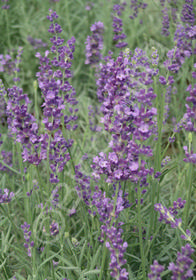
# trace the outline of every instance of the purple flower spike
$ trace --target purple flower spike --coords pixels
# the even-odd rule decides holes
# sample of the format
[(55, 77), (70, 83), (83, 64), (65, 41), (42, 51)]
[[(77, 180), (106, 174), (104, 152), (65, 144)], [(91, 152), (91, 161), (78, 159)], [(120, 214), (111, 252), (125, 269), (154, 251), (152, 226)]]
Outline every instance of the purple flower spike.
[(169, 22), (168, 9), (166, 8), (165, 7), (162, 11), (163, 18), (162, 25), (162, 30), (161, 34), (164, 36), (166, 36), (166, 37), (170, 35), (169, 28), (170, 24)]
[(50, 139), (50, 152), (49, 157), (51, 173), (50, 176), (50, 182), (55, 184), (59, 182), (58, 173), (62, 172), (66, 163), (70, 160), (69, 149), (73, 144), (73, 139), (65, 139), (65, 130), (75, 130), (78, 126), (74, 123), (77, 119), (77, 109), (72, 108), (77, 104), (75, 97), (76, 92), (69, 82), (69, 80), (72, 76), (71, 67), (72, 65), (73, 55), (75, 48), (75, 38), (73, 37), (65, 43), (63, 38), (58, 35), (62, 32), (61, 26), (56, 22), (55, 22), (58, 17), (56, 13), (49, 9), (49, 16), (47, 17), (51, 22), (48, 32), (52, 34), (50, 40), (52, 44), (50, 50), (45, 51), (45, 55), (43, 56), (39, 53), (36, 54), (40, 62), (39, 71), (37, 74), (39, 86), (41, 90), (43, 99), (43, 123), (45, 127), (45, 133), (43, 137), (44, 138)]
[(92, 35), (87, 37), (87, 39), (85, 43), (86, 45), (86, 59), (85, 64), (90, 64), (93, 66), (94, 66), (101, 60), (102, 56), (100, 52), (103, 48), (103, 38), (104, 26), (102, 22), (95, 22), (91, 27), (91, 29)]
[(150, 266), (151, 271), (152, 272), (148, 274), (148, 278), (151, 280), (161, 280), (160, 274), (164, 271), (164, 266), (160, 265), (156, 260), (154, 260), (153, 265)]
[(182, 219), (176, 219), (176, 217), (174, 217), (178, 214), (178, 210), (184, 208), (184, 206), (186, 202), (184, 199), (183, 202), (181, 198), (178, 198), (178, 200), (173, 202), (173, 206), (168, 209), (164, 206), (162, 204), (158, 203), (154, 205), (154, 209), (160, 213), (159, 221), (165, 221), (166, 224), (170, 224), (172, 228), (176, 228), (180, 226), (182, 221), (180, 220)]
[(123, 23), (121, 18), (120, 17), (124, 9), (123, 5), (122, 5), (116, 4), (118, 5), (114, 5), (113, 8), (114, 13), (113, 16), (113, 22), (112, 27), (113, 25), (113, 31), (115, 35), (114, 34), (113, 40), (116, 44), (116, 47), (121, 49), (127, 46), (128, 45), (127, 43), (123, 41), (126, 37), (126, 36), (123, 32)]
[(191, 255), (194, 251), (189, 244), (186, 244), (185, 246), (181, 248), (181, 253), (179, 252), (177, 253), (177, 257), (176, 264), (173, 263), (173, 262), (169, 264), (168, 268), (171, 272), (172, 270), (172, 275), (171, 280), (185, 280), (193, 276), (193, 272), (191, 268), (190, 267), (193, 262), (193, 261), (190, 257)]
[(14, 193), (13, 192), (9, 192), (9, 191), (6, 187), (4, 190), (0, 189), (0, 204), (3, 203), (7, 203), (11, 202), (12, 198), (14, 197)]
[(56, 236), (59, 232), (59, 227), (58, 223), (57, 223), (54, 221), (53, 221), (50, 226), (50, 232), (51, 236)]
[(187, 228), (186, 233), (186, 235), (181, 235), (181, 238), (184, 240), (189, 240), (190, 242), (191, 238), (191, 233)]
[(131, 0), (131, 2), (130, 9), (132, 10), (132, 14), (130, 16), (131, 19), (135, 19), (138, 15), (139, 11), (139, 9), (143, 9), (143, 10), (147, 8), (147, 3), (145, 3), (142, 1), (135, 0)]
[(27, 252), (29, 257), (31, 257), (32, 256), (31, 251), (32, 247), (34, 247), (34, 241), (30, 241), (31, 233), (32, 232), (28, 229), (30, 229), (30, 225), (28, 224), (26, 223), (28, 222), (24, 222), (23, 226), (22, 224), (21, 227), (22, 229), (24, 234), (24, 238), (26, 242), (24, 243), (24, 247), (27, 248)]

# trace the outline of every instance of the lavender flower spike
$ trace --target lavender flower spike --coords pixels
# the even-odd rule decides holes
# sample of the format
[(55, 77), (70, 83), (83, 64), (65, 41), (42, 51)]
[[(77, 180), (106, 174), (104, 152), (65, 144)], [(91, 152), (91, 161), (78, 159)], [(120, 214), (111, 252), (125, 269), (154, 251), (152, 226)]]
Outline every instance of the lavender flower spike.
[(102, 35), (104, 31), (104, 27), (103, 23), (99, 21), (100, 22), (95, 22), (91, 27), (92, 35), (87, 37), (87, 39), (85, 43), (86, 45), (86, 59), (85, 64), (90, 64), (93, 66), (95, 65), (101, 60), (102, 56), (100, 52), (103, 48), (103, 37)]
[(154, 260), (153, 265), (150, 266), (151, 271), (152, 272), (148, 274), (148, 278), (151, 280), (161, 280), (160, 274), (164, 271), (164, 266), (160, 265), (156, 260)]
[(7, 188), (3, 190), (1, 188), (0, 191), (0, 204), (2, 203), (6, 203), (10, 202), (14, 195), (14, 193), (12, 192), (9, 193), (9, 191)]
[(31, 250), (34, 245), (34, 241), (30, 241), (31, 231), (28, 229), (30, 229), (30, 225), (28, 223), (27, 225), (27, 221), (26, 223), (25, 221), (23, 225), (21, 225), (21, 229), (22, 229), (24, 234), (24, 238), (26, 242), (24, 243), (24, 247), (27, 248), (28, 256), (30, 257), (32, 256), (31, 251)]
[(165, 221), (166, 224), (170, 224), (172, 228), (176, 228), (180, 226), (181, 224), (181, 219), (176, 219), (175, 215), (179, 214), (178, 213), (178, 209), (182, 209), (184, 206), (186, 202), (184, 199), (183, 202), (181, 198), (178, 198), (178, 200), (173, 202), (173, 206), (168, 209), (164, 206), (162, 204), (158, 203), (154, 205), (154, 209), (160, 213), (160, 216), (159, 221)]
[(193, 276), (193, 272), (191, 268), (190, 267), (193, 262), (193, 261), (190, 257), (191, 255), (194, 251), (189, 244), (186, 244), (185, 246), (181, 248), (182, 253), (178, 252), (177, 254), (177, 258), (176, 263), (175, 265), (173, 262), (169, 264), (168, 268), (171, 272), (172, 270), (172, 275), (171, 280), (183, 280), (188, 279), (188, 278)]

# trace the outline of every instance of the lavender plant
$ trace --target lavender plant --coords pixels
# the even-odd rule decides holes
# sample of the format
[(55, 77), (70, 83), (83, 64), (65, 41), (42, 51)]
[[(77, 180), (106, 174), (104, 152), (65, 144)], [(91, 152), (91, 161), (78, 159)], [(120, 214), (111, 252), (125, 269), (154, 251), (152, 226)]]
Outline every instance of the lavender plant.
[[(20, 5), (16, 1), (2, 11), (0, 35), (2, 39), (0, 47), (0, 183), (0, 273), (1, 279), (56, 280), (163, 279), (195, 279), (195, 273), (195, 152), (195, 61), (195, 6), (193, 0), (171, 1), (123, 1), (118, 3), (114, 0), (93, 2), (85, 1), (43, 1), (41, 7), (37, 1), (29, 3), (21, 0)], [(49, 10), (50, 25), (44, 20)], [(31, 48), (39, 49), (35, 59)], [(28, 38), (29, 34), (39, 39)], [(55, 7), (56, 11), (51, 10), (50, 6)], [(7, 5), (9, 1), (1, 1)]]

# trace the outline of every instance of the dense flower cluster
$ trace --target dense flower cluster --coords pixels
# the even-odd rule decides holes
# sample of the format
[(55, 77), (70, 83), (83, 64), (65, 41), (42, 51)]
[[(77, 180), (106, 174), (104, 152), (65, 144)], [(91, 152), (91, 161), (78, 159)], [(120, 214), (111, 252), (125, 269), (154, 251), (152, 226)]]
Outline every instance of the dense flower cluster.
[(156, 260), (154, 260), (153, 265), (150, 266), (150, 268), (151, 272), (148, 274), (148, 278), (151, 280), (161, 280), (160, 274), (164, 271), (164, 266), (160, 265)]
[(22, 229), (24, 234), (24, 238), (26, 242), (24, 243), (24, 247), (27, 248), (28, 256), (30, 257), (32, 256), (32, 252), (31, 251), (33, 246), (34, 248), (34, 241), (30, 241), (31, 233), (32, 232), (28, 229), (30, 229), (30, 225), (28, 224), (26, 223), (28, 222), (24, 222), (23, 226), (22, 224), (21, 227)]
[(173, 206), (168, 209), (160, 203), (158, 203), (154, 205), (154, 209), (160, 213), (159, 221), (165, 221), (166, 224), (170, 224), (172, 228), (176, 228), (180, 226), (182, 222), (181, 218), (177, 220), (175, 216), (178, 214), (178, 210), (184, 208), (186, 201), (181, 199), (182, 198), (178, 198), (178, 200), (173, 202)]
[(42, 92), (42, 96), (44, 100), (43, 106), (43, 121), (45, 128), (45, 137), (48, 138), (50, 150), (49, 158), (51, 171), (50, 180), (53, 184), (59, 182), (58, 176), (57, 174), (63, 170), (65, 164), (70, 160), (70, 156), (68, 150), (73, 144), (73, 139), (65, 139), (65, 129), (70, 130), (75, 130), (78, 126), (71, 123), (77, 119), (76, 112), (79, 110), (72, 107), (77, 104), (75, 97), (75, 90), (67, 80), (73, 76), (70, 69), (72, 64), (71, 61), (73, 57), (75, 38), (73, 37), (64, 44), (64, 39), (58, 36), (62, 31), (61, 27), (58, 23), (54, 22), (58, 17), (57, 13), (50, 10), (50, 14), (47, 18), (52, 22), (48, 31), (54, 35), (50, 40), (52, 44), (51, 48), (45, 52), (45, 56), (43, 56), (39, 53), (36, 54), (40, 61), (39, 71), (37, 74), (39, 85)]
[(191, 255), (194, 251), (189, 244), (186, 244), (185, 246), (181, 248), (182, 253), (178, 252), (177, 255), (177, 257), (176, 264), (172, 262), (169, 264), (168, 268), (171, 272), (172, 270), (172, 275), (171, 280), (180, 280), (178, 279), (184, 280), (188, 279), (188, 278), (193, 276), (193, 272), (191, 268), (190, 267), (193, 262), (193, 261), (190, 257)]
[(41, 39), (33, 38), (30, 36), (29, 35), (27, 39), (28, 41), (31, 45), (32, 45), (34, 49), (45, 48), (46, 48), (48, 44), (43, 42)]
[[(156, 133), (156, 108), (152, 107), (152, 101), (156, 96), (151, 85), (153, 81), (152, 77), (158, 73), (151, 67), (151, 63), (142, 50), (136, 49), (132, 56), (128, 53), (120, 54), (116, 61), (111, 56), (105, 57), (105, 64), (101, 64), (100, 73), (97, 80), (97, 84), (98, 88), (97, 93), (99, 101), (102, 102), (101, 110), (104, 115), (101, 121), (103, 122), (106, 130), (112, 134), (112, 139), (109, 144), (112, 151), (107, 155), (101, 153), (94, 158), (92, 167), (94, 171), (93, 174), (96, 179), (99, 179), (101, 174), (107, 174), (106, 182), (110, 183), (121, 180), (130, 180), (136, 183), (140, 182), (143, 185), (147, 185), (146, 179), (147, 175), (153, 173), (153, 168), (149, 169), (145, 168), (146, 163), (144, 157), (152, 156), (152, 149), (144, 144), (146, 140)], [(157, 60), (154, 57), (153, 64)]]
[(85, 43), (86, 45), (86, 57), (85, 64), (90, 64), (93, 66), (94, 66), (101, 60), (102, 56), (100, 50), (104, 49), (103, 48), (103, 37), (104, 27), (103, 23), (99, 21), (100, 22), (95, 22), (91, 27), (91, 29), (92, 35), (87, 37), (87, 39)]
[(181, 20), (186, 23), (189, 23), (190, 25), (194, 25), (195, 21), (195, 16), (194, 11), (193, 0), (185, 0), (186, 4), (183, 5), (182, 14), (181, 12), (182, 16), (181, 14)]
[(186, 57), (189, 57), (195, 53), (196, 49), (192, 46), (192, 42), (196, 37), (196, 29), (194, 25), (195, 23), (195, 16), (193, 6), (193, 1), (186, 0), (187, 5), (186, 3), (184, 6), (181, 12), (182, 16), (181, 18), (184, 23), (186, 23), (186, 25), (179, 24), (177, 25), (175, 33), (174, 38), (175, 47), (169, 51), (168, 51), (167, 55), (168, 59), (164, 62), (165, 67), (170, 71), (174, 73), (177, 73), (181, 67), (184, 62)]
[(124, 11), (124, 6), (126, 5), (125, 1), (122, 5), (117, 4), (113, 6), (113, 12), (114, 10), (113, 17), (113, 22), (112, 27), (113, 25), (113, 31), (115, 35), (114, 34), (113, 40), (116, 44), (116, 47), (121, 49), (127, 46), (128, 45), (127, 43), (123, 41), (126, 37), (125, 33), (123, 33), (123, 23), (121, 18), (120, 17), (122, 13), (123, 9)]
[(32, 114), (28, 113), (28, 105), (30, 101), (27, 94), (23, 94), (23, 90), (19, 87), (13, 86), (13, 88), (9, 88), (8, 91), (7, 114), (7, 119), (8, 127), (12, 136), (16, 138), (14, 139), (21, 144), (23, 148), (22, 155), (24, 161), (28, 161), (32, 164), (38, 165), (42, 159), (46, 159), (47, 155), (47, 139), (44, 135), (38, 136), (38, 126), (35, 118)]

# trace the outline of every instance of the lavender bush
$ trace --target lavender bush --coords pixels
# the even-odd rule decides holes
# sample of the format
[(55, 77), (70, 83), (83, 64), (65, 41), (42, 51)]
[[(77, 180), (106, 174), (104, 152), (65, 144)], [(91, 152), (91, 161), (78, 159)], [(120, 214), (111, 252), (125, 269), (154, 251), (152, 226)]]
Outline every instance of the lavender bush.
[(21, 0), (20, 5), (16, 2), (2, 1), (2, 13), (0, 17), (2, 43), (0, 47), (0, 179), (1, 183), (0, 194), (0, 278), (4, 280), (12, 279), (19, 280), (126, 280), (139, 279), (163, 280), (196, 279), (195, 203), (196, 149), (196, 95), (195, 72), (196, 7), (193, 0), (171, 1), (97, 1), (43, 1), (42, 5), (36, 1), (29, 3)]

